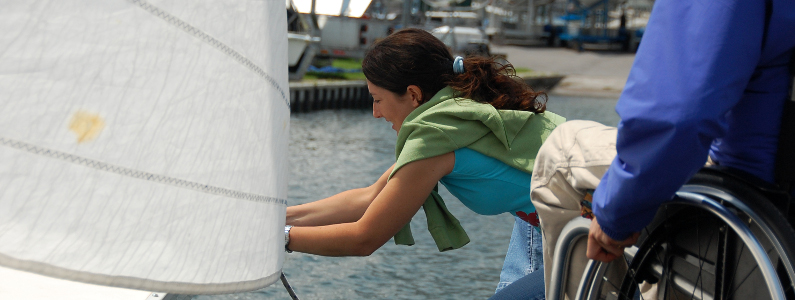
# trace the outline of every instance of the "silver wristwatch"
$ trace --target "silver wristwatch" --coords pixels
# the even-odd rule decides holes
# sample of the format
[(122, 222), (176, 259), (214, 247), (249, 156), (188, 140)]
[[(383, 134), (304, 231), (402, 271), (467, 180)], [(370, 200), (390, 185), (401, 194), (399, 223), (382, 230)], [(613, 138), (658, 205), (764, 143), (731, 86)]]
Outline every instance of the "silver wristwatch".
[(293, 226), (291, 225), (286, 225), (284, 229), (284, 234), (285, 234), (284, 238), (285, 244), (284, 243), (285, 251), (288, 253), (292, 253), (292, 252), (288, 247), (290, 240), (290, 231)]

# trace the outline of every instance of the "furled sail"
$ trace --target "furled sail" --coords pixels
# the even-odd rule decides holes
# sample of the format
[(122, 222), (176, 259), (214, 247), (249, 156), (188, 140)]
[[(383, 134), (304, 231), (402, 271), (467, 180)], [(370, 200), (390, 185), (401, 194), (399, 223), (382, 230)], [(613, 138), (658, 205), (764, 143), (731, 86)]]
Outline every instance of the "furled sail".
[(283, 262), (283, 227), (287, 193), (289, 106), (285, 1), (153, 0), (66, 0), (50, 1), (0, 0), (0, 199), (0, 266), (82, 282), (153, 291), (193, 294), (227, 293), (263, 288), (278, 280)]

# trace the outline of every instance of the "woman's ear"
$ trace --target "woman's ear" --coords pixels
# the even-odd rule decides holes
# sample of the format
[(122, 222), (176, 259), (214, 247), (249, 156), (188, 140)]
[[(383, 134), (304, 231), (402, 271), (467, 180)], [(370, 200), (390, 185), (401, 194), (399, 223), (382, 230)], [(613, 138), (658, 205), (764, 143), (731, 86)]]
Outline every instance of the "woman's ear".
[(423, 101), (423, 98), (422, 91), (418, 86), (414, 85), (409, 85), (407, 88), (407, 93), (410, 97), (410, 99), (412, 102), (413, 107), (417, 107), (421, 105)]

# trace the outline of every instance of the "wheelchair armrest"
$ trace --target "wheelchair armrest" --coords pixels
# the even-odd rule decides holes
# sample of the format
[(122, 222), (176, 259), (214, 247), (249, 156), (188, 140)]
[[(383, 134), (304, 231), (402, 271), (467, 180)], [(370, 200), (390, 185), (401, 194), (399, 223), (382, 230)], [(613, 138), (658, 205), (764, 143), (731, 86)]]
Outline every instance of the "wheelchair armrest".
[(778, 208), (783, 212), (785, 216), (789, 215), (789, 212), (792, 205), (791, 195), (777, 185), (763, 180), (747, 172), (737, 169), (724, 166), (713, 165), (701, 168), (698, 173), (709, 174), (722, 177), (729, 177), (744, 183), (760, 192), (764, 195)]

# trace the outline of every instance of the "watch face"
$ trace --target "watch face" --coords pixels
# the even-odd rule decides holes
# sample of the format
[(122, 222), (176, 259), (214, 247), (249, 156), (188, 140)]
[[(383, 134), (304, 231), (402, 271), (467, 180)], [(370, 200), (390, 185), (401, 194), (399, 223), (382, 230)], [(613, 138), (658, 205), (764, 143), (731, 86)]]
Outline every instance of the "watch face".
[(292, 252), (288, 247), (288, 246), (290, 239), (289, 235), (290, 231), (290, 230), (293, 226), (288, 225), (286, 226), (285, 227), (285, 251), (289, 253), (293, 253)]
[(289, 239), (290, 239), (289, 235), (290, 229), (293, 227), (288, 225), (289, 226), (285, 226), (285, 246), (289, 243)]

